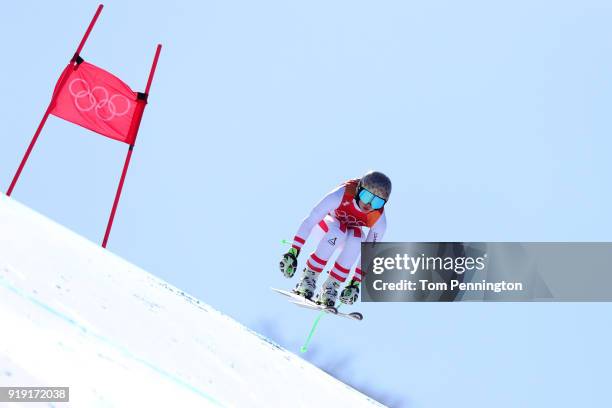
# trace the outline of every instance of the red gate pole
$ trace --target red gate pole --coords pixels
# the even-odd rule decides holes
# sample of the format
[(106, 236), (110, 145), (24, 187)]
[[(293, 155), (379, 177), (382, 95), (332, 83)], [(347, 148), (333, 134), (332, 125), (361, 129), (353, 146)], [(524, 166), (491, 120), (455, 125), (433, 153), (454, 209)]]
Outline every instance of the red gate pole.
[[(30, 143), (7, 191), (7, 196), (10, 196), (30, 155), (52, 109), (55, 101), (55, 96), (63, 86), (65, 81), (63, 81), (58, 86), (54, 94)], [(104, 5), (100, 4), (97, 9), (95, 14), (90, 23), (73, 57), (71, 63), (76, 61), (76, 57), (79, 55), (99, 16)]]
[[(106, 248), (108, 240), (112, 227), (115, 215), (128, 169), (135, 143), (137, 134), (137, 129), (136, 131), (136, 135), (133, 142), (129, 147), (125, 162), (112, 208), (101, 247)], [(154, 75), (161, 50), (162, 45), (158, 44), (148, 79), (144, 94), (145, 102), (148, 97)], [(142, 114), (138, 118), (138, 123), (135, 125), (138, 127), (142, 118)]]

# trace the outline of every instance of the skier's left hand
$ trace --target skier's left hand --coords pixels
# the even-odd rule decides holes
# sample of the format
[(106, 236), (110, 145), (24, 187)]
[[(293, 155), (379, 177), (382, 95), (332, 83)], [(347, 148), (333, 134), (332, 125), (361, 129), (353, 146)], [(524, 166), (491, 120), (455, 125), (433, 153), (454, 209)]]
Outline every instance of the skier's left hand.
[(350, 305), (357, 301), (359, 293), (359, 281), (351, 280), (347, 286), (342, 290), (340, 297), (340, 301), (345, 304)]

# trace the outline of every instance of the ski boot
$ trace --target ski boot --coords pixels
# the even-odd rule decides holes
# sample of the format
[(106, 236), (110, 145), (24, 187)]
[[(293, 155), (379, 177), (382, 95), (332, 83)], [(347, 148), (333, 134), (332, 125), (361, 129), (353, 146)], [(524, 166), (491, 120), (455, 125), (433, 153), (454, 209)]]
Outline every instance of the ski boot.
[(347, 286), (342, 290), (340, 297), (340, 302), (348, 305), (352, 305), (358, 298), (359, 292), (359, 286), (360, 282), (355, 280), (351, 280)]
[(340, 286), (340, 282), (333, 278), (334, 277), (329, 276), (322, 286), (320, 291), (317, 295), (316, 303), (327, 308), (334, 309), (335, 311), (335, 304), (338, 293), (338, 290)]
[(280, 269), (283, 274), (286, 278), (292, 278), (294, 275), (298, 264), (297, 259), (299, 253), (299, 249), (291, 247), (288, 252), (284, 254), (280, 262)]
[(309, 300), (313, 297), (316, 287), (316, 283), (319, 273), (316, 272), (308, 268), (304, 268), (302, 279), (298, 283), (293, 291), (295, 293)]

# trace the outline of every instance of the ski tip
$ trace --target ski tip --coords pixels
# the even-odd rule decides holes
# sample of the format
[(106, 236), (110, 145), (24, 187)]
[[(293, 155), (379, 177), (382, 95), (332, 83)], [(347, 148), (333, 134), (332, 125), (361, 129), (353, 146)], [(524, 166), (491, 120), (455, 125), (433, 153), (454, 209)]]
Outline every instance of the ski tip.
[(334, 314), (338, 314), (338, 310), (334, 307), (333, 306), (329, 306), (322, 309), (329, 313)]
[(278, 293), (284, 294), (288, 294), (290, 292), (288, 291), (272, 287), (270, 287), (270, 291), (271, 290)]
[(302, 353), (305, 353), (307, 351), (307, 347), (306, 346), (302, 346), (300, 349), (301, 354)]
[(349, 317), (350, 316), (356, 320), (360, 320), (359, 321), (363, 320), (363, 315), (361, 313), (357, 312), (351, 312), (353, 313), (349, 313)]

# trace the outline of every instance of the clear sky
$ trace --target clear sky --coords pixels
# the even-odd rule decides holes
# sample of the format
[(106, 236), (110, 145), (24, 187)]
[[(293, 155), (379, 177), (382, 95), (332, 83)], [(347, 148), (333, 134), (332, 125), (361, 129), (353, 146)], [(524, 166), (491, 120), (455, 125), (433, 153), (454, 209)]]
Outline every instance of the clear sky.
[[(612, 241), (610, 182), (612, 71), (612, 4), (608, 1), (317, 1), (264, 1), (150, 2), (107, 1), (82, 57), (116, 74), (137, 90), (143, 90), (156, 43), (164, 46), (109, 245), (111, 250), (297, 352), (316, 314), (291, 306), (268, 289), (295, 285), (282, 277), (276, 264), (286, 248), (279, 241), (290, 238), (313, 204), (337, 184), (373, 168), (386, 172), (395, 183), (388, 211), (387, 241)], [(468, 406), (481, 407), (600, 406), (609, 400), (610, 304), (392, 304), (359, 304), (366, 318), (361, 324), (325, 316), (307, 358), (390, 405), (408, 407)], [(0, 177), (5, 191), (47, 104), (54, 84), (76, 46), (98, 3), (93, 1), (21, 2), (3, 4), (0, 23), (3, 48), (0, 69)], [(97, 242), (101, 242), (127, 146), (51, 117), (12, 197)]]

